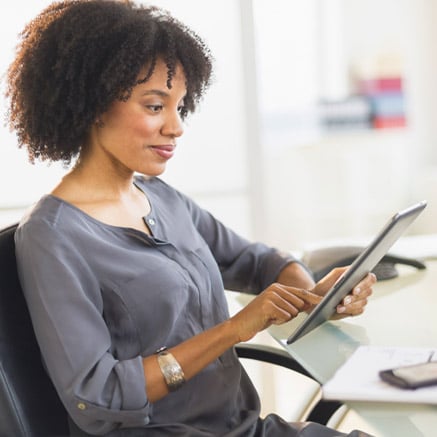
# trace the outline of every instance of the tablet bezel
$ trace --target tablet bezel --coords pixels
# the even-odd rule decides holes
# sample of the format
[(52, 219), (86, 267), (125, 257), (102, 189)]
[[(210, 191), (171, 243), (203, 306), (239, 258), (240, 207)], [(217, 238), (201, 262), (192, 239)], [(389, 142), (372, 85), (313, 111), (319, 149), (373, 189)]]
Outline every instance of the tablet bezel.
[(341, 278), (326, 294), (322, 300), (293, 332), (287, 339), (287, 344), (291, 344), (329, 319), (336, 312), (336, 307), (342, 300), (378, 263), (403, 233), (410, 224), (414, 221), (427, 205), (427, 201), (422, 201), (394, 214), (369, 245), (360, 254), (353, 262)]

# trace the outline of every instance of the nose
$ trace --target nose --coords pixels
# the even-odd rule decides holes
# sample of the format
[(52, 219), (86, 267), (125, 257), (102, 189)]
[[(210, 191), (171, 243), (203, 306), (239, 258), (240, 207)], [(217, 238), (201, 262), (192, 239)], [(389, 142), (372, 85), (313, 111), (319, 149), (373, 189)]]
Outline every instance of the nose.
[(164, 136), (179, 137), (183, 134), (184, 128), (183, 121), (178, 110), (168, 113), (164, 121), (161, 131)]

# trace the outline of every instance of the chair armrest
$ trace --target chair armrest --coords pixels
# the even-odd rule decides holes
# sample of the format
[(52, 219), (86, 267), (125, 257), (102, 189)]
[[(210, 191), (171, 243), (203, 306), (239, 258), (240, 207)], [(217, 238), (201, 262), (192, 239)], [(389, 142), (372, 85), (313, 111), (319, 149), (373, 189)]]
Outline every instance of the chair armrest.
[(312, 379), (314, 379), (308, 371), (293, 358), (290, 354), (283, 350), (271, 346), (251, 343), (240, 343), (235, 346), (236, 353), (241, 358), (252, 359), (277, 365), (290, 369), (306, 376)]
[[(253, 359), (287, 368), (310, 378), (317, 382), (315, 378), (299, 363), (286, 351), (271, 346), (253, 343), (239, 343), (234, 347), (239, 358)], [(319, 399), (317, 403), (312, 409), (306, 420), (320, 423), (326, 425), (328, 421), (337, 409), (343, 405), (339, 402)]]

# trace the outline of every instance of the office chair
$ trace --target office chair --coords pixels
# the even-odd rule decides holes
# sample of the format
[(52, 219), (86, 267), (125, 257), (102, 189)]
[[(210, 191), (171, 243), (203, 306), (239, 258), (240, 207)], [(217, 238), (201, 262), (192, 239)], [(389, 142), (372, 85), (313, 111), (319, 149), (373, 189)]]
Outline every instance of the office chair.
[[(16, 266), (14, 236), (17, 225), (14, 224), (0, 230), (0, 437), (58, 437), (69, 436), (68, 415), (59, 398), (43, 366), (29, 314), (18, 279)], [(268, 362), (283, 366), (308, 376), (307, 372), (283, 350), (265, 346), (256, 346), (252, 344), (243, 344), (236, 347), (239, 356)], [(319, 402), (308, 419), (324, 423), (339, 404), (330, 402)]]
[(18, 279), (16, 268), (14, 236), (16, 225), (12, 225), (0, 231), (0, 435), (6, 437), (36, 437), (67, 436), (68, 432), (67, 416), (54, 388), (43, 367), (40, 357), (40, 352), (34, 334), (30, 318)]

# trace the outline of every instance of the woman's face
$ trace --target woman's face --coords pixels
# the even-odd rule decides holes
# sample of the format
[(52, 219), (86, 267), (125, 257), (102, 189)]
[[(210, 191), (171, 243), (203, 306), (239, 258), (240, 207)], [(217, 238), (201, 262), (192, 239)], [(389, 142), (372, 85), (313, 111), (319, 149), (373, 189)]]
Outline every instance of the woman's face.
[(137, 172), (151, 176), (157, 176), (164, 172), (168, 160), (173, 156), (176, 145), (176, 139), (183, 134), (183, 123), (181, 117), (184, 105), (183, 100), (186, 93), (185, 80), (182, 68), (178, 66), (172, 81), (171, 90), (167, 86), (167, 68), (163, 60), (158, 60), (153, 74), (147, 82), (135, 86), (130, 97), (126, 102), (116, 100), (100, 118), (101, 122), (93, 127), (91, 138), (91, 148), (101, 158), (116, 169), (128, 173)]

